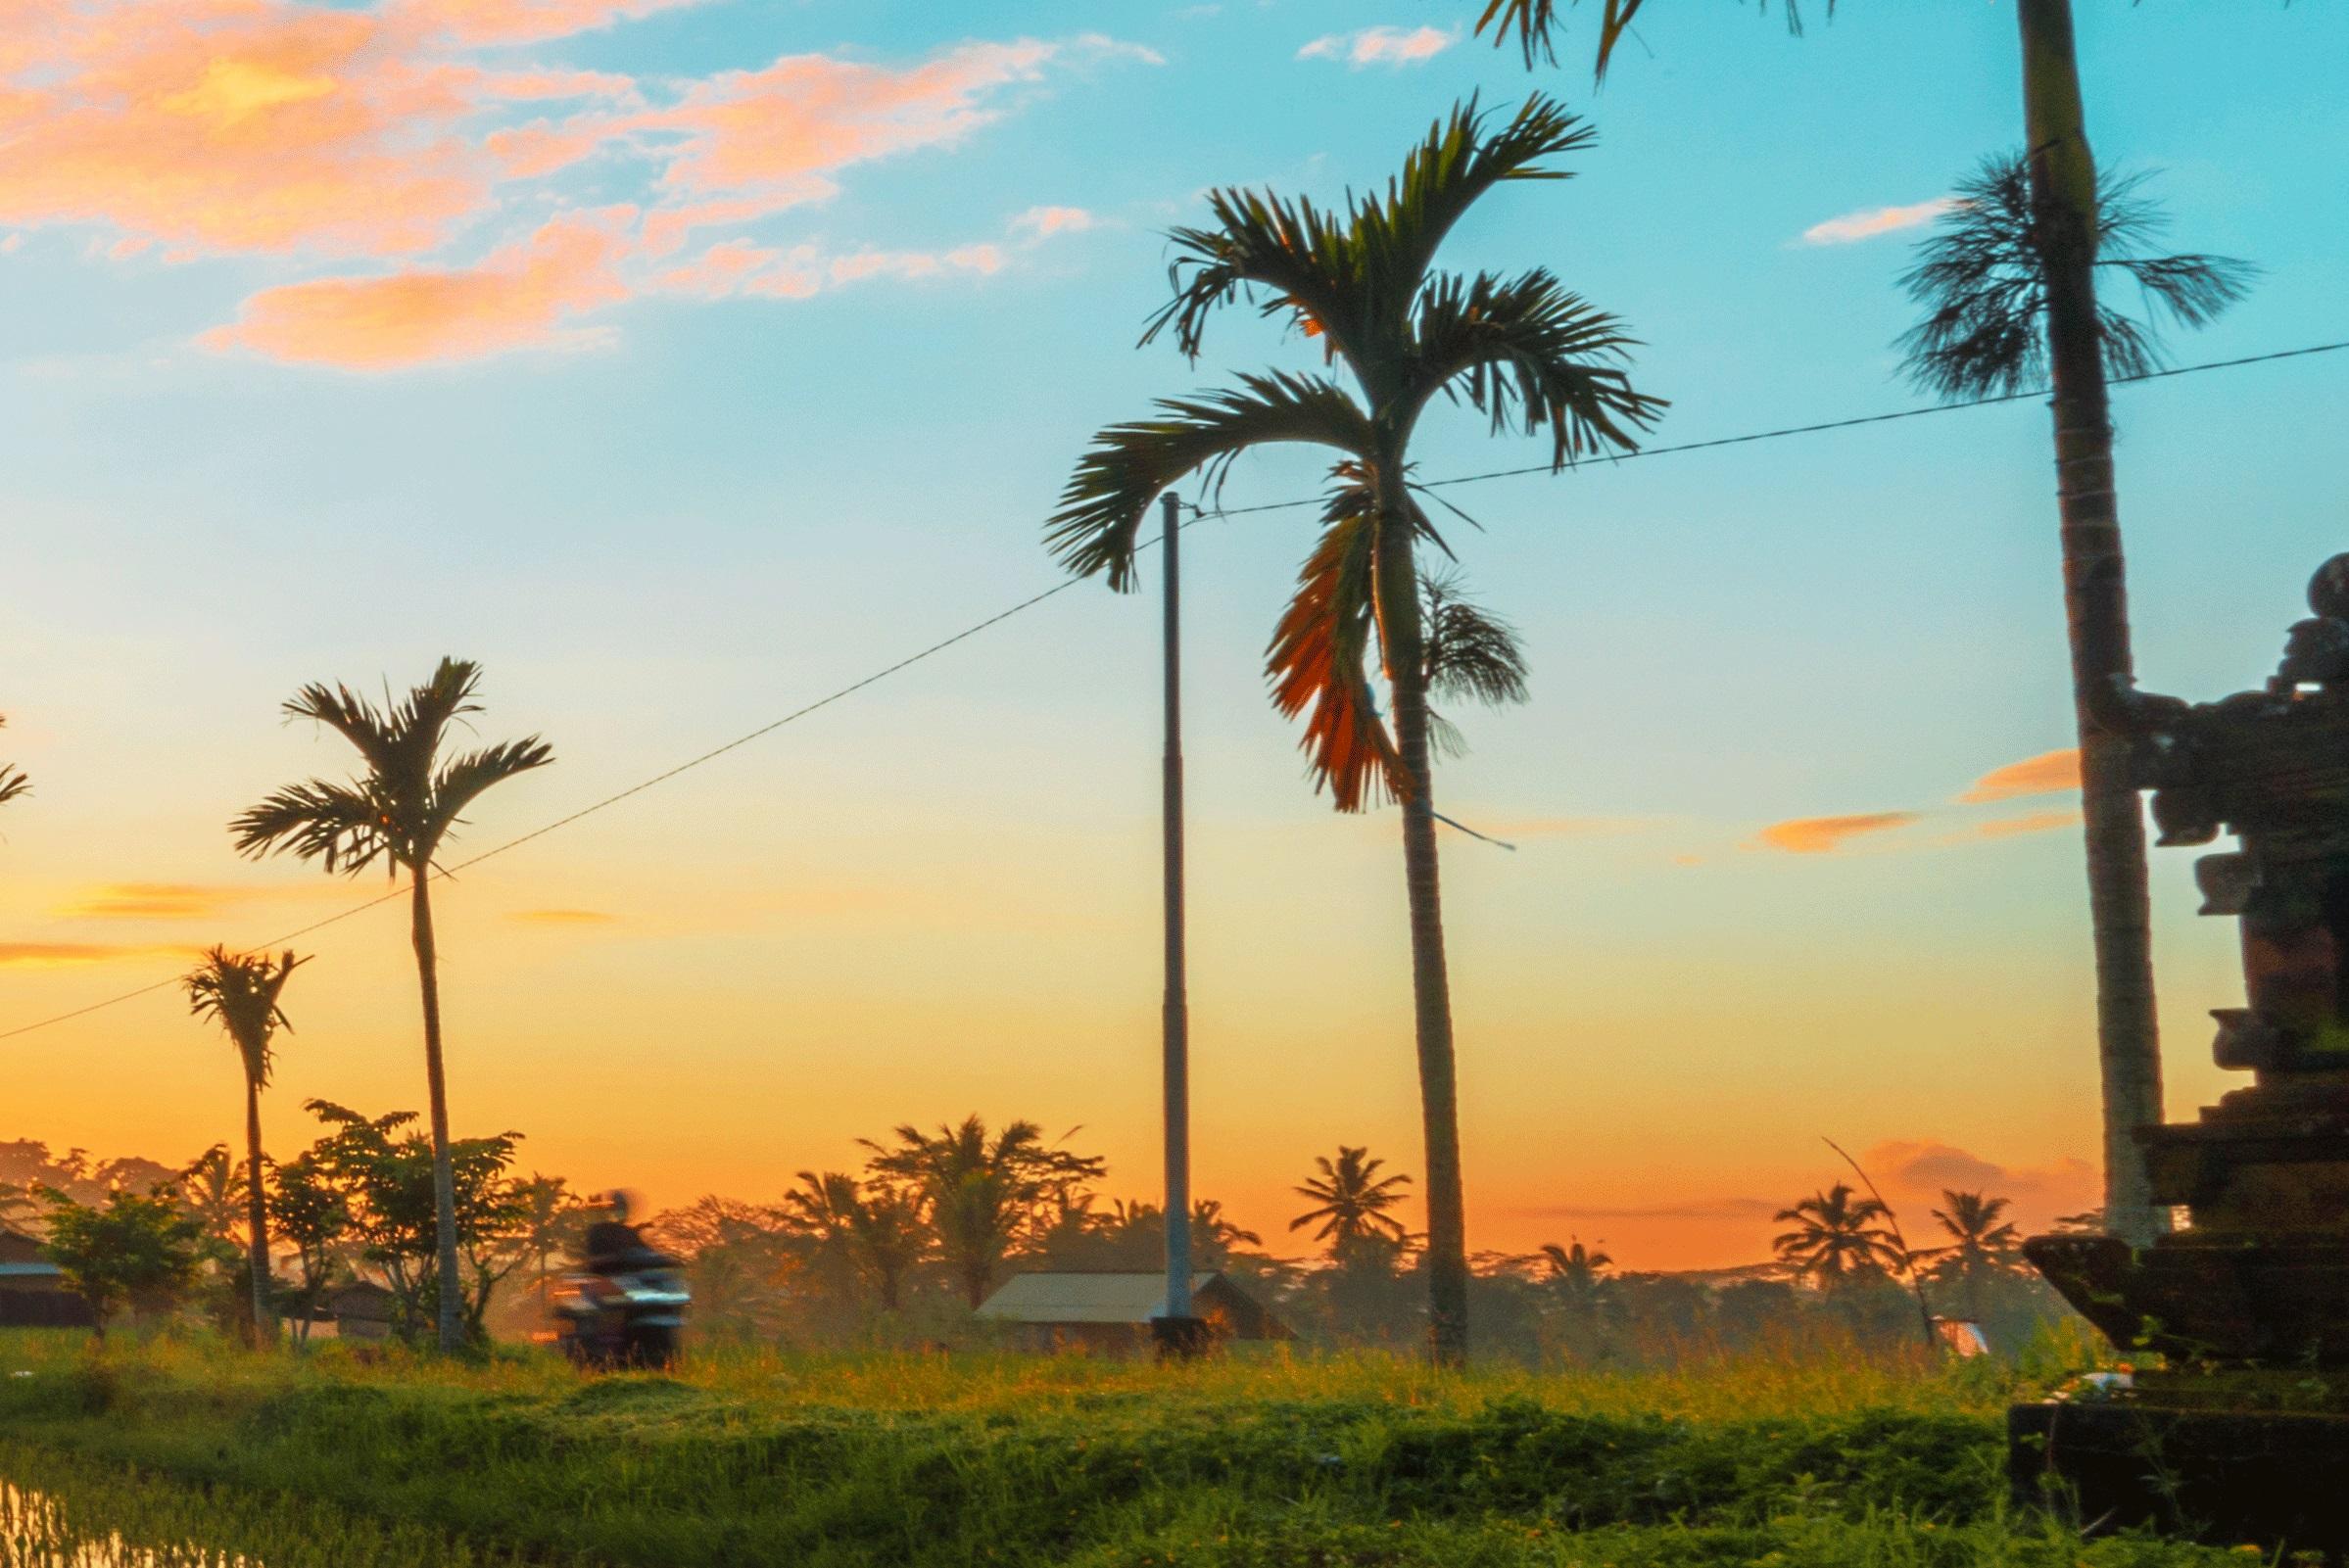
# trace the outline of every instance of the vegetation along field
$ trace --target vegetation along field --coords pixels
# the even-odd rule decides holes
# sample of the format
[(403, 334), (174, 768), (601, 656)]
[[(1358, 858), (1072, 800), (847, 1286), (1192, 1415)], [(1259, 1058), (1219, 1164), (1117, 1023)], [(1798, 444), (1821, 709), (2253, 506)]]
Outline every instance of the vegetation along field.
[(2046, 1340), (2021, 1370), (1983, 1361), (1942, 1365), (1815, 1348), (1638, 1373), (1438, 1372), (1390, 1356), (1232, 1358), (1175, 1369), (1091, 1359), (940, 1355), (792, 1357), (743, 1352), (701, 1357), (677, 1375), (584, 1379), (553, 1358), (508, 1352), (469, 1364), (322, 1346), (303, 1358), (258, 1359), (207, 1341), (119, 1342), (96, 1354), (69, 1335), (0, 1337), (0, 1473), (146, 1541), (184, 1539), (199, 1520), (208, 1544), (251, 1551), (271, 1568), (312, 1563), (558, 1561), (675, 1568), (758, 1561), (827, 1568), (1003, 1562), (1099, 1565), (1872, 1564), (2175, 1565), (2243, 1561), (2233, 1552), (2128, 1537), (2095, 1541), (2003, 1503), (2001, 1411), (2019, 1377), (2044, 1379), (2074, 1347)]

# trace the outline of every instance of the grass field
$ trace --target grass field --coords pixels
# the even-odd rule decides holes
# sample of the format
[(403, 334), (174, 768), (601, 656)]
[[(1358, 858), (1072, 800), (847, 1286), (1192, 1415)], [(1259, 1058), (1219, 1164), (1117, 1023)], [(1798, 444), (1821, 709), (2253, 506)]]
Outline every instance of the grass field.
[[(68, 1336), (0, 1335), (0, 1432), (46, 1462), (131, 1468), (168, 1497), (216, 1496), (257, 1531), (272, 1507), (327, 1509), (350, 1530), (431, 1531), (448, 1548), (647, 1568), (771, 1563), (816, 1568), (1008, 1563), (1131, 1568), (1382, 1565), (1630, 1568), (1715, 1564), (2171, 1568), (2246, 1560), (2234, 1552), (2129, 1538), (2090, 1542), (2003, 1502), (2000, 1414), (2017, 1375), (1978, 1362), (1942, 1368), (1812, 1350), (1659, 1372), (1437, 1375), (1394, 1358), (1223, 1360), (1176, 1370), (1066, 1357), (708, 1355), (677, 1377), (581, 1378), (553, 1357), (511, 1353), (472, 1366), (326, 1347), (305, 1357), (254, 1357), (205, 1343), (120, 1344), (97, 1355)], [(343, 1560), (289, 1544), (264, 1556), (270, 1568)]]

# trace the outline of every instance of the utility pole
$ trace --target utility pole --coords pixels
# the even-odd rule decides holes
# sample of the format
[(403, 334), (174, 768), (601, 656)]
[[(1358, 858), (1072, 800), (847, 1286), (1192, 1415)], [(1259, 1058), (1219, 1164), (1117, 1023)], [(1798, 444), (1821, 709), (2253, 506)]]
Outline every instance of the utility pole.
[(1202, 1347), (1204, 1326), (1192, 1315), (1188, 1123), (1188, 1039), (1186, 980), (1183, 775), (1180, 736), (1179, 498), (1171, 492), (1162, 497), (1164, 735), (1162, 821), (1164, 892), (1164, 994), (1162, 1018), (1165, 1181), (1166, 1292), (1164, 1314), (1151, 1325), (1162, 1356), (1189, 1356)]

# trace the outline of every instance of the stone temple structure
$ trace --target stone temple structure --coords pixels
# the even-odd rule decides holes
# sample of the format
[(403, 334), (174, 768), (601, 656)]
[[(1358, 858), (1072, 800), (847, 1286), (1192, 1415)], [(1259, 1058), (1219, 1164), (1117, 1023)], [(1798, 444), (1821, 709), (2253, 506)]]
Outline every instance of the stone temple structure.
[(2291, 627), (2282, 660), (2264, 688), (2201, 705), (2121, 689), (2102, 695), (2096, 719), (2128, 741), (2132, 781), (2148, 791), (2161, 845), (2203, 845), (2230, 832), (2238, 846), (2196, 861), (2203, 913), (2239, 922), (2245, 1005), (2217, 1011), (2216, 1063), (2250, 1077), (2191, 1121), (2141, 1130), (2155, 1200), (2183, 1210), (2189, 1223), (2139, 1251), (2109, 1235), (2035, 1237), (2025, 1253), (2069, 1302), (2127, 1353), (2162, 1365), (2090, 1397), (2017, 1406), (2010, 1418), (2012, 1471), (2020, 1493), (2068, 1492), (2085, 1519), (2151, 1520), (2219, 1537), (2338, 1551), (2349, 1544), (2349, 554), (2325, 562), (2309, 586), (2310, 617)]

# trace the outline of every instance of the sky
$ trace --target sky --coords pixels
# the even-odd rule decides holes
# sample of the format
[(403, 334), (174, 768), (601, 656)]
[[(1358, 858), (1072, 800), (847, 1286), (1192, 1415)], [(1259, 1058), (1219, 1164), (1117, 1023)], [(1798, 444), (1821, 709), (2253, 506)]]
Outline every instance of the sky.
[[(1778, 10), (1669, 0), (1592, 88), (1585, 15), (1542, 71), (1464, 34), (1473, 0), (1002, 0), (983, 8), (834, 0), (0, 0), (1, 755), (35, 781), (0, 821), (0, 1030), (168, 980), (203, 944), (256, 945), (383, 890), (230, 850), (225, 822), (277, 785), (349, 768), (342, 742), (278, 717), (300, 683), (413, 684), (445, 653), (486, 664), (484, 737), (543, 734), (558, 763), (484, 797), (454, 852), (489, 849), (703, 753), (1053, 585), (1039, 525), (1094, 429), (1261, 366), (1314, 367), (1312, 349), (1236, 310), (1214, 324), (1199, 362), (1134, 340), (1166, 290), (1167, 232), (1228, 183), (1333, 199), (1377, 180), (1455, 100), (1557, 92), (1600, 131), (1567, 181), (1499, 191), (1449, 241), (1456, 267), (1548, 265), (1635, 334), (1634, 383), (1672, 404), (1651, 440), (1665, 446), (1914, 406), (1893, 344), (1912, 316), (1896, 281), (1959, 176), (2020, 137), (2012, 7), (1854, 0), (1792, 37)], [(1857, 1152), (1918, 1230), (1943, 1186), (2007, 1194), (2031, 1226), (2095, 1202), (2096, 1066), (2045, 413), (2025, 403), (1456, 489), (1453, 540), (1471, 590), (1521, 629), (1534, 673), (1527, 705), (1458, 714), (1471, 749), (1439, 772), (1438, 806), (1514, 851), (1450, 833), (1443, 849), (1472, 1249), (1600, 1240), (1624, 1267), (1711, 1267), (1764, 1257), (1775, 1210), (1846, 1174), (1824, 1138)], [(1114, 1194), (1148, 1196), (1158, 1167), (1157, 602), (1087, 583), (743, 747), (460, 875), (438, 895), (456, 1131), (523, 1131), (523, 1165), (680, 1204), (707, 1191), (763, 1201), (897, 1123), (1026, 1117), (1111, 1160)], [(1195, 1182), (1279, 1248), (1313, 1159), (1347, 1143), (1420, 1167), (1397, 818), (1333, 816), (1265, 694), (1261, 652), (1312, 535), (1310, 510), (1203, 522), (1185, 545)], [(2349, 339), (2347, 13), (2340, 7), (2080, 0), (2090, 134), (2106, 165), (2152, 171), (2180, 246), (2257, 261), (2257, 291), (2175, 356), (2192, 362)], [(2314, 566), (2349, 542), (2332, 436), (2349, 412), (2349, 354), (2178, 377), (2116, 395), (2138, 670), (2146, 688), (2209, 698), (2264, 680)], [(235, 1059), (168, 987), (0, 1042), (0, 1136), (180, 1160), (240, 1130)], [(265, 1130), (276, 1148), (306, 1142), (312, 1095), (377, 1113), (422, 1101), (413, 964), (396, 901), (307, 935)], [(2240, 1000), (2231, 928), (2194, 916), (2189, 851), (2155, 852), (2156, 953), (2172, 1117), (2223, 1093), (2206, 1014)], [(1417, 458), (1430, 477), (1539, 464), (1547, 450), (1458, 410), (1428, 420)], [(1284, 451), (1243, 460), (1222, 493), (1230, 507), (1314, 496), (1314, 460)]]

